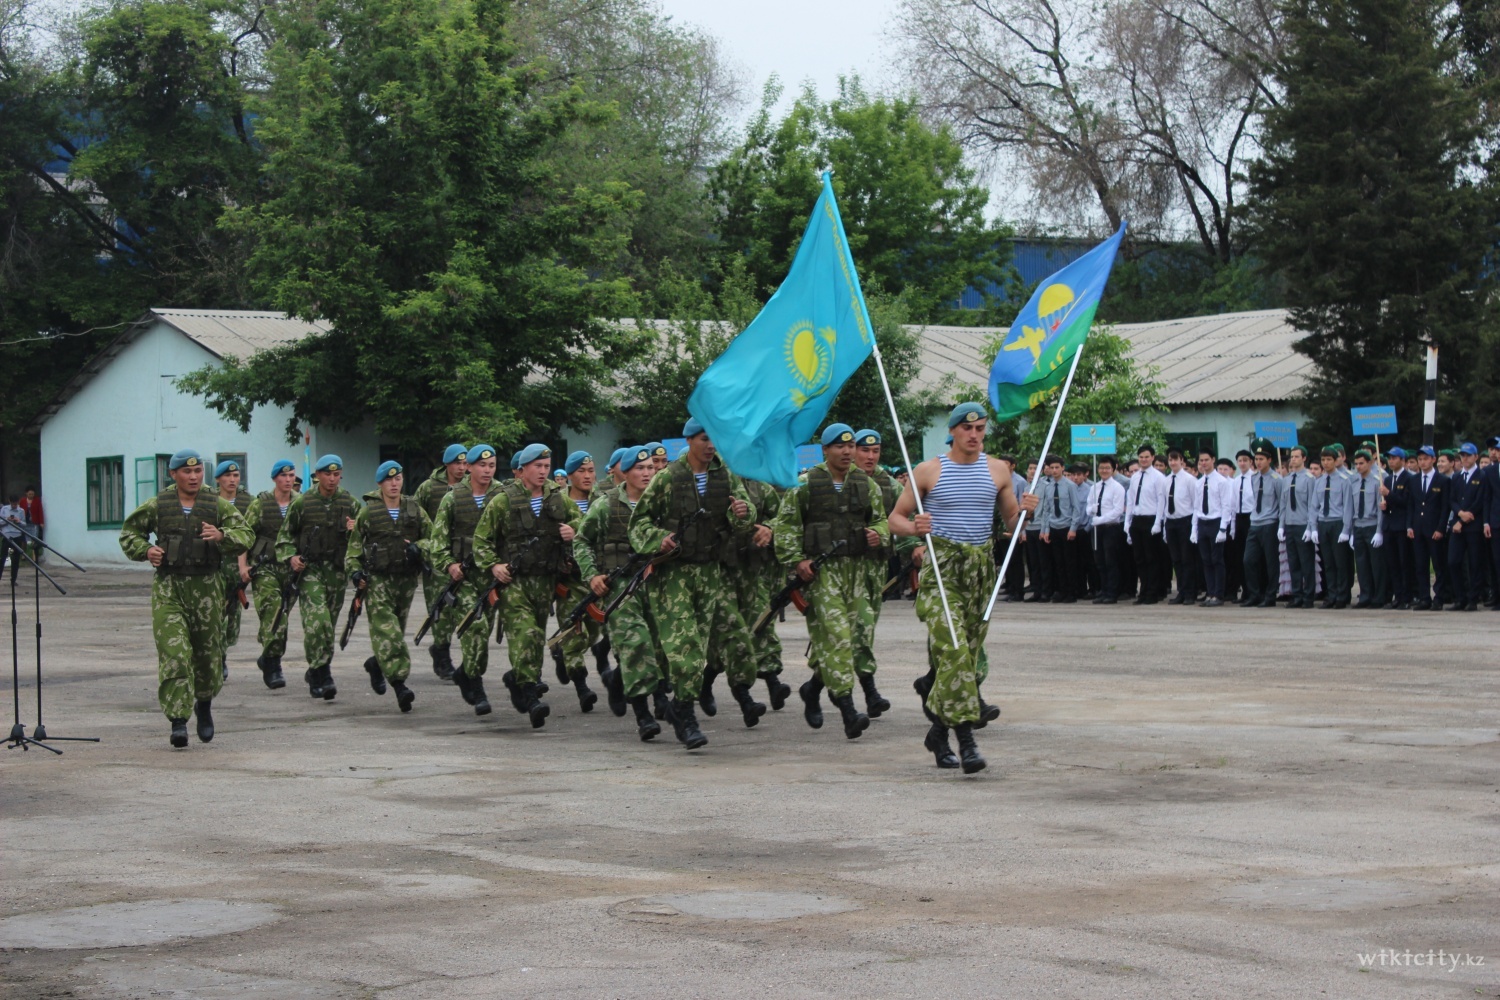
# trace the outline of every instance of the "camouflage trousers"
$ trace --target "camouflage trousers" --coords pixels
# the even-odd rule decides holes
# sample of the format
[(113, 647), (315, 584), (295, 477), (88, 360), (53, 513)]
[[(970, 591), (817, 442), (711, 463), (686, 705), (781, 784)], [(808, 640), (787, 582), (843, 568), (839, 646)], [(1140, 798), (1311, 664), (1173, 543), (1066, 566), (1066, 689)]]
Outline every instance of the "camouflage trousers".
[[(748, 630), (769, 606), (772, 593), (782, 584), (782, 574), (775, 565), (750, 569), (728, 568), (724, 570), (726, 582), (736, 595), (742, 618)], [(736, 683), (752, 683), (760, 674), (780, 674), (782, 667), (782, 648), (774, 617), (759, 634), (748, 632), (753, 669), (745, 670), (740, 664), (726, 663), (715, 657), (711, 663)]]
[[(587, 674), (587, 665), (584, 658), (590, 647), (599, 641), (600, 626), (590, 618), (585, 617), (582, 630), (570, 634), (561, 644), (564, 662), (571, 677)], [(592, 593), (580, 579), (571, 579), (567, 581), (568, 595), (558, 601), (557, 614), (559, 626), (563, 617)]]
[[(481, 616), (458, 639), (461, 651), (461, 668), (468, 677), (482, 677), (487, 671), (490, 634), (505, 605), (505, 591), (499, 591), (499, 602), (485, 609)], [(457, 593), (457, 603), (439, 619), (446, 622), (450, 643), (458, 625), (473, 608), (489, 585), (489, 580), (482, 577), (478, 570), (471, 570)], [(438, 627), (435, 622), (433, 632)]]
[(409, 651), (405, 638), (406, 625), (417, 587), (419, 576), (412, 574), (382, 574), (370, 573), (366, 596), (366, 618), (374, 654), (387, 680), (404, 680), (409, 676), (411, 664)]
[(607, 628), (612, 648), (618, 658), (625, 695), (628, 699), (653, 693), (665, 677), (660, 651), (657, 626), (648, 595), (643, 587), (620, 604), (610, 615)]
[(508, 640), (508, 655), (516, 683), (535, 683), (540, 679), (548, 624), (555, 595), (555, 581), (552, 575), (540, 576), (518, 576), (506, 589), (502, 616)]
[(861, 659), (873, 664), (872, 644), (875, 618), (869, 602), (867, 560), (848, 558), (834, 558), (825, 563), (803, 590), (809, 602), (807, 624), (812, 644), (810, 663), (814, 664), (831, 695), (841, 696), (850, 692), (855, 682), (856, 668)]
[[(226, 651), (238, 643), (241, 624), (242, 606), (237, 599), (228, 610), (225, 621), (222, 639), (222, 650)], [(225, 589), (226, 599), (230, 588), (236, 586), (239, 580), (239, 571), (237, 559), (226, 559), (222, 571)]]
[(281, 591), (291, 572), (282, 564), (264, 564), (259, 568), (250, 585), (253, 595), (254, 606), (259, 622), (257, 638), (262, 654), (269, 658), (279, 658), (285, 654), (290, 614), (282, 622), (279, 629), (273, 634), (272, 626), (281, 601)]
[(174, 575), (158, 570), (154, 576), (152, 590), (152, 627), (159, 660), (159, 703), (168, 719), (186, 719), (191, 717), (195, 700), (212, 700), (223, 686), (220, 660), (223, 624), (224, 580), (220, 573), (197, 576)]
[[(433, 572), (422, 576), (422, 587), (426, 608), (430, 610), (451, 581), (447, 574), (435, 568)], [(451, 641), (454, 629), (461, 614), (455, 616), (450, 608), (449, 613), (441, 616), (434, 623), (429, 631), (430, 641), (437, 646), (448, 645)]]
[(860, 675), (873, 675), (877, 668), (874, 652), (874, 633), (882, 612), (884, 600), (884, 588), (889, 579), (889, 568), (887, 559), (883, 556), (879, 558), (859, 559), (863, 573), (864, 591), (870, 614), (868, 643), (863, 646), (855, 646), (855, 672)]
[(748, 628), (740, 611), (740, 604), (719, 563), (666, 563), (655, 571), (651, 583), (651, 605), (658, 624), (661, 643), (676, 698), (694, 701), (700, 693), (704, 671), (709, 661), (724, 665), (732, 683), (749, 683), (756, 675)]
[(343, 569), (329, 564), (310, 564), (301, 578), (299, 608), (304, 634), (305, 658), (311, 668), (332, 662), (335, 649), (335, 628), (344, 602), (346, 581)]
[(929, 648), (937, 673), (927, 701), (927, 708), (943, 723), (950, 726), (979, 721), (978, 686), (981, 668), (988, 670), (983, 648), (989, 625), (982, 618), (996, 573), (992, 547), (961, 544), (934, 535), (934, 541), (958, 641), (956, 646), (950, 635), (930, 560), (923, 563), (916, 603), (916, 613), (929, 630)]

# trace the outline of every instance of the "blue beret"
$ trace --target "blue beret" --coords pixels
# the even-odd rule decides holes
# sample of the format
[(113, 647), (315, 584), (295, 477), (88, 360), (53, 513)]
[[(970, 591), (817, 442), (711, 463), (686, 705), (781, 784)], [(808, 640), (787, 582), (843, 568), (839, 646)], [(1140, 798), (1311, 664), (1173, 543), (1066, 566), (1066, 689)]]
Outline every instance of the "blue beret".
[(641, 447), (621, 449), (625, 453), (620, 460), (620, 468), (622, 472), (627, 472), (640, 462), (648, 461), (651, 457), (651, 452), (648, 447), (642, 446)]
[(1478, 451), (1477, 446), (1471, 442), (1463, 442), (1458, 449), (1460, 454), (1473, 455), (1477, 455)]
[(954, 437), (950, 434), (945, 437), (945, 445), (952, 445), (954, 441)]
[(344, 465), (343, 461), (338, 455), (329, 453), (319, 458), (313, 468), (313, 472), (334, 471), (341, 471)]
[(240, 471), (240, 467), (238, 462), (231, 460), (224, 460), (217, 464), (214, 473), (214, 478), (218, 478), (231, 472)]
[(656, 441), (650, 441), (643, 446), (654, 457), (659, 455), (665, 457), (667, 454), (667, 449), (663, 443)]
[(522, 467), (540, 459), (550, 457), (551, 453), (549, 448), (539, 443), (532, 443), (523, 448), (517, 457), (517, 468)]
[(201, 466), (202, 462), (200, 455), (196, 451), (189, 449), (183, 449), (173, 454), (169, 461), (169, 471), (174, 471), (180, 468), (187, 467), (191, 468)]
[(375, 475), (375, 482), (379, 484), (403, 472), (402, 466), (397, 462), (389, 460), (380, 464), (377, 469)]
[(1423, 445), (1418, 450), (1418, 455), (1424, 455), (1435, 458), (1436, 456), (1436, 451), (1431, 445)]
[(977, 421), (987, 419), (987, 412), (983, 404), (971, 402), (957, 404), (950, 412), (947, 426), (951, 430), (961, 423)]
[(1406, 452), (1401, 447), (1391, 447), (1387, 453), (1388, 457), (1392, 457), (1404, 459), (1407, 457)]
[(518, 450), (512, 454), (510, 462), (510, 467), (512, 471), (518, 469), (520, 465), (520, 459), (521, 451)]
[(684, 438), (690, 438), (705, 432), (703, 425), (694, 417), (690, 417), (685, 423), (683, 427), (682, 434)]
[(882, 444), (882, 437), (878, 432), (872, 429), (860, 429), (855, 434), (855, 441), (857, 445), (864, 446), (869, 446)]
[(592, 461), (592, 456), (586, 451), (578, 450), (568, 455), (566, 459), (563, 467), (567, 475), (571, 475), (577, 471), (584, 463)]
[(553, 478), (559, 480), (566, 480), (569, 475), (564, 468), (557, 468), (552, 471)]
[(444, 451), (442, 460), (445, 465), (461, 460), (466, 460), (467, 450), (461, 443), (455, 443), (449, 445)]
[(827, 446), (838, 443), (854, 443), (854, 431), (849, 425), (841, 423), (834, 423), (825, 428), (820, 438), (822, 446)]
[(623, 456), (629, 449), (622, 447), (614, 450), (611, 454), (606, 468), (614, 468), (619, 464)]
[(273, 463), (270, 474), (273, 479), (283, 471), (290, 470), (295, 472), (295, 467), (294, 463), (286, 459), (278, 459)]
[(491, 459), (497, 457), (497, 453), (493, 446), (486, 443), (478, 443), (467, 451), (466, 460), (469, 463), (474, 463), (484, 459)]

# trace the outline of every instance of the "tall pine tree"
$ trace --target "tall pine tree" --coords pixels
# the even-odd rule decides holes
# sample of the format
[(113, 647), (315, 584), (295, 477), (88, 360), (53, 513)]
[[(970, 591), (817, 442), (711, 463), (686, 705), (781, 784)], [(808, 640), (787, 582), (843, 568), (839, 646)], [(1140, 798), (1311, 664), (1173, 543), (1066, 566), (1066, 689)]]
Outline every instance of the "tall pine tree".
[(1308, 334), (1296, 347), (1318, 364), (1305, 401), (1313, 435), (1348, 436), (1350, 406), (1395, 403), (1402, 428), (1420, 427), (1425, 346), (1439, 346), (1444, 395), (1439, 404), (1439, 441), (1461, 433), (1479, 434), (1467, 405), (1482, 349), (1479, 333), (1490, 277), (1485, 254), (1495, 243), (1493, 192), (1472, 172), (1481, 131), (1478, 102), (1448, 70), (1454, 64), (1451, 38), (1441, 32), (1444, 5), (1434, 0), (1293, 0), (1286, 8), (1286, 50), (1277, 72), (1286, 99), (1266, 116), (1263, 159), (1252, 166), (1250, 214), (1260, 258), (1284, 276), (1294, 324)]

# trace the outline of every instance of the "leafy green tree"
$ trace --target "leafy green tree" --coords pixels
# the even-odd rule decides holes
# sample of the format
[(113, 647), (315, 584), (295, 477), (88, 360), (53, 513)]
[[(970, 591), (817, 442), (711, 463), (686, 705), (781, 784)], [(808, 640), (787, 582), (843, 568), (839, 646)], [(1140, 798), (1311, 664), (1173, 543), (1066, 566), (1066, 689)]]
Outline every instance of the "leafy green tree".
[(922, 121), (912, 100), (868, 97), (856, 79), (841, 81), (839, 97), (824, 104), (806, 91), (779, 122), (772, 122), (772, 110), (782, 91), (774, 79), (767, 87), (759, 114), (749, 124), (745, 141), (712, 171), (710, 187), (720, 211), (719, 235), (723, 254), (743, 256), (762, 295), (776, 288), (788, 269), (820, 187), (819, 169), (830, 166), (852, 253), (867, 293), (901, 297), (915, 322), (937, 321), (953, 313), (960, 295), (970, 285), (1002, 284), (1007, 276), (1008, 231), (984, 221), (988, 193), (974, 182), (974, 172), (964, 164), (961, 146), (946, 130), (934, 130)]
[(576, 122), (609, 122), (612, 111), (586, 98), (581, 87), (554, 88), (545, 66), (521, 60), (506, 27), (510, 5), (493, 0), (303, 0), (270, 14), (274, 43), (265, 57), (275, 85), (255, 103), (257, 136), (267, 150), (263, 201), (231, 212), (226, 226), (256, 241), (249, 265), (257, 287), (281, 310), (331, 321), (333, 332), (191, 376), (184, 383), (243, 426), (257, 403), (290, 405), (294, 421), (345, 428), (369, 419), (383, 439), (407, 450), (429, 446), (434, 437), (483, 438), (499, 444), (552, 435), (558, 426), (604, 410), (600, 389), (607, 373), (638, 347), (637, 339), (607, 319), (629, 312), (629, 287), (609, 269), (625, 245), (636, 196), (618, 180), (566, 186), (549, 159), (561, 135)]
[(1494, 370), (1478, 327), (1490, 292), (1496, 215), (1493, 186), (1470, 173), (1479, 145), (1480, 104), (1449, 69), (1456, 58), (1454, 37), (1443, 30), (1444, 4), (1403, 0), (1296, 0), (1284, 13), (1285, 50), (1276, 71), (1286, 99), (1266, 116), (1262, 159), (1251, 169), (1251, 218), (1257, 255), (1284, 278), (1294, 323), (1308, 335), (1295, 346), (1318, 364), (1303, 402), (1316, 436), (1344, 437), (1350, 406), (1395, 403), (1401, 427), (1420, 427), (1426, 343), (1440, 347), (1443, 398), (1465, 402), (1439, 407), (1439, 434), (1445, 439), (1459, 432), (1494, 433), (1473, 421), (1472, 397), (1493, 392), (1493, 383), (1475, 382), (1480, 373)]

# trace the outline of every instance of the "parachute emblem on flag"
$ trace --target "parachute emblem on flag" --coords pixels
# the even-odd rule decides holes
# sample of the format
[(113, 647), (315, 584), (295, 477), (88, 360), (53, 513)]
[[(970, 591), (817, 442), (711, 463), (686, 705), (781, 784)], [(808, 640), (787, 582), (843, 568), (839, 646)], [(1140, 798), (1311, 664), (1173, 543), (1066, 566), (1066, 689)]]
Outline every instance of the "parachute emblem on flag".
[(793, 405), (800, 410), (812, 399), (823, 394), (830, 387), (832, 378), (836, 333), (832, 328), (815, 329), (812, 323), (806, 320), (799, 320), (790, 327), (786, 334), (785, 349), (788, 370), (797, 384), (789, 390)]

